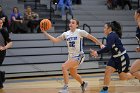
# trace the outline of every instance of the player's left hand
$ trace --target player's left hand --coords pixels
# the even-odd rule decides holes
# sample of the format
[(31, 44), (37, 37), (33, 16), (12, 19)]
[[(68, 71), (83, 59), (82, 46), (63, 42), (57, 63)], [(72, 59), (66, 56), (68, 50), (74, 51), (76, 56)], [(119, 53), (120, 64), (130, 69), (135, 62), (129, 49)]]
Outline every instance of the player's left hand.
[(101, 49), (105, 47), (106, 46), (102, 44), (101, 46), (100, 44), (100, 47)]
[(98, 55), (97, 51), (90, 49), (90, 53), (92, 57), (93, 55), (96, 59), (98, 56)]

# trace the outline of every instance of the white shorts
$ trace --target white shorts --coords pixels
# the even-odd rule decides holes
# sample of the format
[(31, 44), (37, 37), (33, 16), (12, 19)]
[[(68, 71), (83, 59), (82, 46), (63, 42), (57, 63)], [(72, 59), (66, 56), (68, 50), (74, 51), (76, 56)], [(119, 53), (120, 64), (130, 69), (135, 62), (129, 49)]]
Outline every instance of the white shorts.
[(80, 63), (78, 64), (82, 64), (85, 58), (85, 54), (81, 54), (77, 55), (69, 55), (69, 59), (72, 59), (70, 58), (75, 59)]

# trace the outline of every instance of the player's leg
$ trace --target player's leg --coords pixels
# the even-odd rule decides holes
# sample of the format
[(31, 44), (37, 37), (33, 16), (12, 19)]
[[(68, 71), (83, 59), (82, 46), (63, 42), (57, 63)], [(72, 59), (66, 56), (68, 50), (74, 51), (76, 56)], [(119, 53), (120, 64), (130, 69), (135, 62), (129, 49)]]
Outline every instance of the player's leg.
[(72, 77), (78, 81), (81, 85), (82, 92), (84, 92), (86, 89), (88, 85), (88, 82), (82, 80), (81, 76), (77, 73), (77, 67), (73, 67), (75, 68), (70, 68), (70, 73)]
[(104, 85), (100, 92), (101, 93), (108, 93), (108, 90), (109, 84), (111, 80), (111, 74), (115, 72), (116, 70), (116, 69), (110, 66), (107, 66), (105, 72), (104, 81)]
[(80, 64), (82, 64), (85, 58), (85, 55), (84, 54), (80, 54), (77, 56), (75, 56), (71, 59), (74, 59), (76, 63), (76, 66), (69, 69), (70, 71), (71, 76), (77, 80), (81, 85), (83, 82), (80, 75), (77, 73), (77, 69)]
[(62, 65), (62, 69), (64, 81), (64, 87), (58, 92), (61, 93), (68, 93), (68, 88), (69, 76), (68, 69), (73, 68), (71, 67), (76, 67), (80, 64), (74, 59), (70, 59), (68, 60), (63, 64)]
[(104, 85), (100, 92), (101, 93), (108, 93), (108, 90), (109, 84), (111, 80), (111, 74), (115, 72), (117, 68), (115, 64), (115, 59), (112, 57), (109, 61), (106, 67), (105, 72), (104, 81)]
[(104, 85), (110, 86), (109, 85), (111, 78), (112, 72), (113, 74), (116, 70), (116, 69), (110, 66), (107, 66), (105, 72), (104, 81)]
[(133, 75), (138, 79), (140, 80), (140, 59), (139, 59), (135, 61), (130, 68), (130, 71), (132, 74)]
[(67, 84), (68, 84), (69, 79), (69, 75), (68, 70), (69, 69), (73, 67), (77, 67), (79, 64), (76, 60), (72, 59), (69, 60), (68, 60), (63, 64), (62, 65), (62, 70), (64, 79), (64, 83)]
[(70, 68), (69, 71), (70, 71), (70, 75), (75, 79), (81, 84), (83, 83), (83, 82), (80, 75), (77, 73), (77, 67), (73, 67), (75, 68)]
[(120, 75), (119, 76), (120, 80), (128, 80), (134, 78), (134, 77), (131, 73), (127, 72), (128, 73), (122, 72), (118, 74)]

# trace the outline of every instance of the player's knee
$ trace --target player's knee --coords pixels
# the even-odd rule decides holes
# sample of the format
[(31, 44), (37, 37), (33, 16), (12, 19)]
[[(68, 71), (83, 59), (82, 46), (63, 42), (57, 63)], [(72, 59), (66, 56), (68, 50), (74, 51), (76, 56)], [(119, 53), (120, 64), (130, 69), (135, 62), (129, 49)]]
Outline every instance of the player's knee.
[(120, 72), (122, 73), (119, 73), (119, 76), (120, 80), (128, 80), (134, 78), (132, 74), (127, 72), (128, 73), (124, 72)]
[(67, 68), (65, 64), (62, 64), (62, 70), (67, 70)]
[(108, 70), (105, 70), (105, 75), (109, 75), (113, 73), (114, 72), (110, 69), (106, 69)]
[(136, 71), (135, 71), (131, 68), (130, 67), (130, 72), (133, 76), (134, 75)]

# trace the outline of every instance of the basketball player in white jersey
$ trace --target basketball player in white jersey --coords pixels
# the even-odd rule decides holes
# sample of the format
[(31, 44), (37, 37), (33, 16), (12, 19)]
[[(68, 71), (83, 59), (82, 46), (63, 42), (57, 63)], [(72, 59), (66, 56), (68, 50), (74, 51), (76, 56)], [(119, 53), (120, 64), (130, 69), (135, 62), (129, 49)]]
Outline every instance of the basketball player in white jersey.
[(80, 63), (81, 64), (83, 61), (85, 56), (84, 55), (82, 44), (83, 37), (85, 37), (91, 40), (97, 44), (100, 45), (101, 48), (105, 46), (98, 40), (93, 36), (84, 30), (77, 29), (79, 25), (79, 21), (75, 19), (71, 19), (69, 25), (70, 30), (66, 31), (68, 32), (63, 32), (61, 35), (56, 38), (47, 33), (47, 31), (42, 31), (48, 39), (49, 38), (52, 42), (56, 43), (59, 42), (63, 40), (66, 40), (68, 48), (68, 60), (66, 62), (62, 64), (62, 69), (64, 80), (64, 87), (58, 92), (61, 93), (68, 93), (68, 87), (69, 75), (68, 70), (70, 71), (70, 75), (80, 83), (81, 85), (82, 92), (84, 92), (85, 91), (88, 84), (88, 83), (82, 80), (80, 75), (77, 73), (77, 69)]

